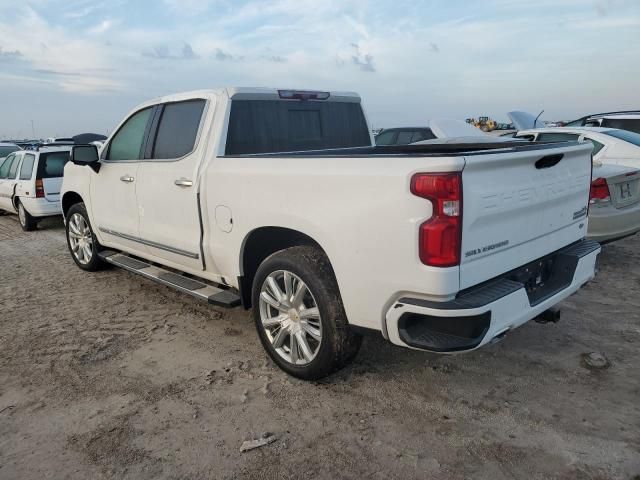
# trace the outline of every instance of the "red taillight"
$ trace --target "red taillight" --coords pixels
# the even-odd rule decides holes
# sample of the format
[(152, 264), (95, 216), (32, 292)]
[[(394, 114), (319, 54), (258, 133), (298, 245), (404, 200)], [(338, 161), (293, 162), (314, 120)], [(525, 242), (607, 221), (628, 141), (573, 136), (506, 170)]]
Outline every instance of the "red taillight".
[(37, 179), (35, 184), (36, 194), (36, 198), (43, 198), (45, 197), (45, 193), (43, 185), (43, 181), (41, 179)]
[(603, 178), (597, 178), (591, 182), (590, 195), (589, 199), (591, 204), (595, 203), (600, 202), (610, 201), (610, 194), (608, 186), (606, 180)]
[(458, 265), (460, 260), (462, 221), (462, 182), (460, 173), (445, 173), (441, 174), (415, 174), (411, 181), (411, 192), (415, 195), (430, 200), (433, 206), (433, 214), (431, 218), (420, 226), (419, 239), (419, 255), (422, 263), (430, 266), (447, 267)]

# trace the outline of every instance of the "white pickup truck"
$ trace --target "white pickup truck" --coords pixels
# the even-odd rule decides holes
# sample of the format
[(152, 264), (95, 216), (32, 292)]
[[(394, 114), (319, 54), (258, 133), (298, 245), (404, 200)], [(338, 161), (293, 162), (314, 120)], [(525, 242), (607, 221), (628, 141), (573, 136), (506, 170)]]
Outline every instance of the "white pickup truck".
[(507, 332), (544, 313), (593, 278), (599, 245), (586, 239), (592, 144), (574, 142), (535, 144), (529, 142), (375, 146), (358, 94), (349, 93), (240, 88), (188, 92), (156, 99), (138, 106), (120, 123), (98, 154), (95, 146), (75, 146), (65, 170), (62, 199), (69, 249), (77, 266), (90, 272), (111, 263), (218, 305), (252, 307), (259, 336), (267, 352), (284, 371), (303, 379), (317, 379), (342, 367), (357, 354), (363, 330), (375, 330), (396, 345), (436, 352), (466, 352), (503, 337)]

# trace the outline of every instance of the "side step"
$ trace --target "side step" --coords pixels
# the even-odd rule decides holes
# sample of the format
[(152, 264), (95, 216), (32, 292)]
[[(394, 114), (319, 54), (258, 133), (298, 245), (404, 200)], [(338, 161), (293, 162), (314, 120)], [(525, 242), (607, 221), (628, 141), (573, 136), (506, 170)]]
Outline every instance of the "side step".
[(214, 305), (230, 308), (238, 306), (242, 303), (239, 296), (234, 290), (222, 289), (206, 283), (172, 272), (138, 259), (134, 258), (113, 250), (104, 250), (98, 253), (101, 259), (109, 263), (145, 277), (157, 282), (193, 296)]

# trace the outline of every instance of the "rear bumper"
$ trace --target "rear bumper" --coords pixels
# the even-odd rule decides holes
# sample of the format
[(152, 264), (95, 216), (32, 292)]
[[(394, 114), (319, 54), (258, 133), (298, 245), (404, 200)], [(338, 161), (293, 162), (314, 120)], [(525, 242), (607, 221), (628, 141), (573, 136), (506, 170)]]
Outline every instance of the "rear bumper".
[(29, 214), (35, 217), (43, 217), (60, 215), (62, 214), (61, 201), (51, 202), (43, 198), (38, 198), (20, 197), (20, 201), (22, 202)]
[(629, 207), (618, 209), (612, 206), (603, 208), (591, 208), (589, 216), (588, 234), (588, 238), (600, 242), (608, 242), (623, 238), (634, 234), (640, 231), (640, 202)]
[(554, 272), (543, 285), (532, 290), (519, 281), (525, 267), (465, 291), (453, 300), (446, 302), (435, 302), (407, 296), (399, 299), (392, 304), (386, 315), (387, 330), (390, 341), (394, 344), (411, 348), (444, 353), (473, 350), (486, 344), (534, 318), (569, 296), (594, 277), (596, 258), (600, 251), (599, 243), (589, 240), (583, 240), (542, 259), (553, 258), (555, 263)]

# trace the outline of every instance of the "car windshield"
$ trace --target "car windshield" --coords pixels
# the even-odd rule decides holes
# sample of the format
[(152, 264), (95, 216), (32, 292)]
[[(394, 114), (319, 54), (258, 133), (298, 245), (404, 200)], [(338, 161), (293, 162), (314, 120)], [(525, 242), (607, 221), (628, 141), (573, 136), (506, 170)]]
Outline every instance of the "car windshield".
[(0, 146), (0, 158), (6, 157), (7, 156), (11, 153), (19, 150), (21, 149), (17, 146), (13, 145), (3, 145), (5, 146)]
[(633, 132), (625, 130), (621, 130), (615, 129), (617, 130), (608, 130), (602, 133), (623, 140), (632, 144), (640, 147), (640, 134)]

